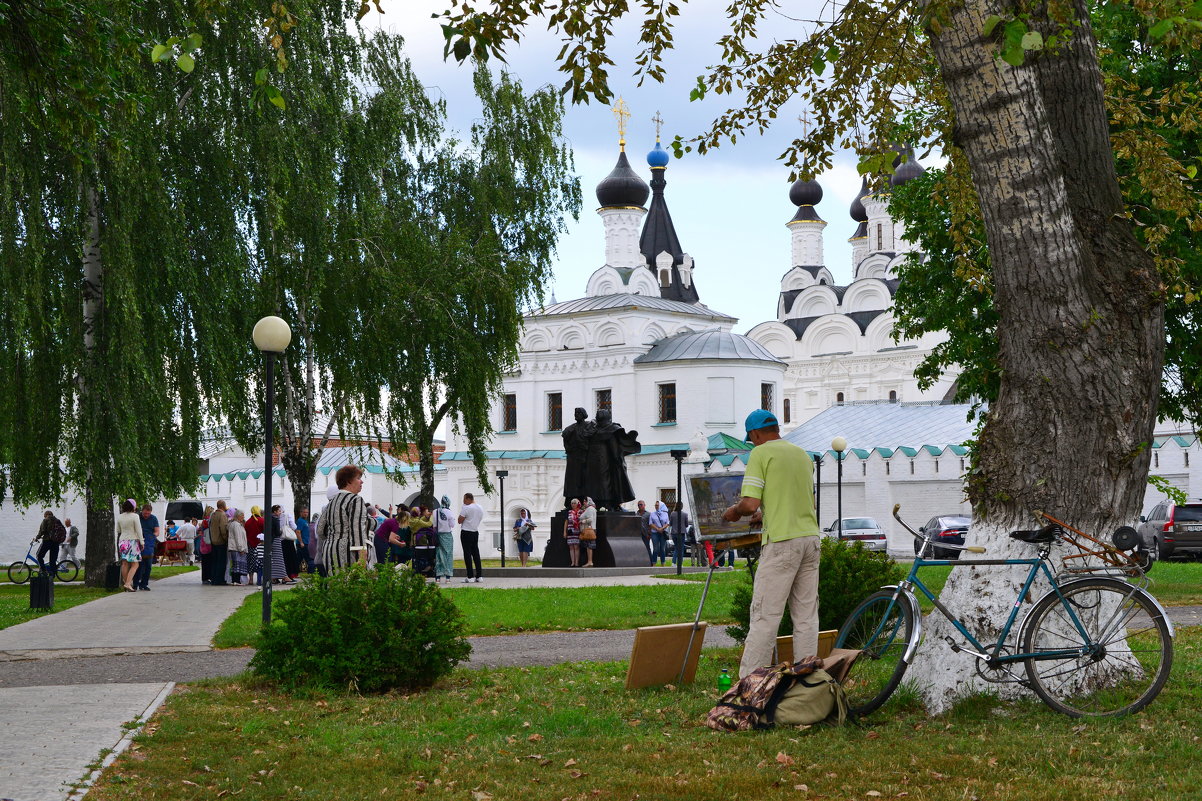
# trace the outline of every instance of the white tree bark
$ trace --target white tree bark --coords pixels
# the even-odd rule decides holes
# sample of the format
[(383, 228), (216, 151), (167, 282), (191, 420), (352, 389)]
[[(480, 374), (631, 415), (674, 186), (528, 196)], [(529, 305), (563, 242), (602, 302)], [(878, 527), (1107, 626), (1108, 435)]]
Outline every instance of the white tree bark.
[[(1031, 546), (1009, 541), (1008, 530), (1032, 527), (1032, 512), (1041, 509), (1103, 539), (1136, 516), (1145, 486), (1164, 348), (1162, 287), (1150, 256), (1140, 246), (1124, 216), (1114, 165), (1095, 43), (1085, 2), (1075, 0), (1069, 7), (1079, 24), (1059, 52), (1031, 55), (1021, 68), (998, 60), (995, 42), (980, 35), (989, 14), (1012, 18), (1018, 9), (999, 0), (969, 0), (945, 10), (942, 27), (931, 37), (956, 118), (956, 143), (967, 154), (988, 237), (1000, 323), (998, 328), (1001, 387), (976, 447), (976, 469), (967, 479), (974, 510), (974, 541), (989, 548), (991, 557), (1034, 552)], [(986, 640), (1006, 618), (1019, 586), (1007, 568), (955, 569), (943, 592), (946, 604), (965, 613), (967, 627)], [(979, 689), (973, 658), (953, 653), (942, 639), (950, 627), (933, 615), (921, 653), (908, 676), (919, 685), (933, 712), (944, 710), (956, 699)]]

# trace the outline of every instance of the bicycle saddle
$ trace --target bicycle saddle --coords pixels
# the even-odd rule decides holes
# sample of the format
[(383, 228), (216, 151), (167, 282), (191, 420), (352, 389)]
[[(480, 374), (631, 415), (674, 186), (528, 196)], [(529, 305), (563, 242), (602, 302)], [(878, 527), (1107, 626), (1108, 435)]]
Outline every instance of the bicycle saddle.
[(1062, 533), (1059, 526), (1051, 524), (1037, 530), (1019, 530), (1010, 532), (1010, 537), (1017, 540), (1033, 544), (1042, 544), (1051, 542), (1055, 539)]

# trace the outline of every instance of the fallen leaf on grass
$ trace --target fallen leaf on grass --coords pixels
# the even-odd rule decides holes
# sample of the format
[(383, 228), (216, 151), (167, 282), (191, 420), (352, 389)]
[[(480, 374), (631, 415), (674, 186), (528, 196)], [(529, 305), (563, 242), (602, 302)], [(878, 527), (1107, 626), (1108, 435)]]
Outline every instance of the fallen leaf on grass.
[(808, 792), (809, 788), (806, 784), (799, 784), (795, 785), (793, 789), (803, 792)]
[(550, 765), (552, 760), (548, 759), (541, 759), (538, 763), (540, 767), (544, 767)]
[(775, 758), (776, 762), (782, 765), (790, 765), (794, 764), (794, 758), (783, 752), (778, 752)]
[(878, 791), (872, 790), (866, 792), (866, 796), (876, 798), (881, 796), (881, 793)]
[(195, 786), (201, 786), (196, 783), (188, 780), (182, 780), (182, 783), (186, 785)]
[(534, 733), (528, 736), (527, 740), (530, 742), (538, 742), (544, 739), (541, 734)]
[(878, 739), (881, 735), (875, 731), (869, 731), (866, 735), (866, 739)]
[(582, 772), (578, 770), (574, 770), (569, 772), (569, 776), (574, 779), (580, 779), (588, 774)]
[(472, 791), (472, 797), (473, 801), (492, 801), (493, 797), (492, 795), (486, 792), (480, 791)]
[(564, 767), (570, 767), (577, 764), (577, 760), (570, 758), (564, 763)]

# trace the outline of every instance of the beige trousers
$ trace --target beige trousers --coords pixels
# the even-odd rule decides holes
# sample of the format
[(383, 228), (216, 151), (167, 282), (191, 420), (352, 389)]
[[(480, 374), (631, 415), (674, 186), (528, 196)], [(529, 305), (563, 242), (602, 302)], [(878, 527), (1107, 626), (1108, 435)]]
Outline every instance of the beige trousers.
[(787, 601), (793, 625), (793, 652), (795, 660), (816, 655), (818, 640), (818, 587), (820, 552), (820, 536), (803, 536), (788, 540), (768, 543), (763, 546), (756, 570), (750, 613), (750, 623), (739, 671), (740, 679), (760, 667), (771, 664), (778, 629)]

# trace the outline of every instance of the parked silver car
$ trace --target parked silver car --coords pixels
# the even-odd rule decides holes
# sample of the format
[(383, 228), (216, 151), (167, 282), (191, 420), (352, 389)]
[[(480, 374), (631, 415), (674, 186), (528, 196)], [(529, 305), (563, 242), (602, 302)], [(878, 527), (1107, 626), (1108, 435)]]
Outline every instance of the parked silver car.
[(1151, 562), (1188, 552), (1195, 554), (1202, 553), (1202, 502), (1193, 502), (1185, 504), (1176, 504), (1166, 501), (1153, 508), (1137, 529), (1143, 546)]
[(842, 528), (842, 539), (846, 541), (857, 541), (862, 543), (867, 550), (887, 552), (887, 536), (885, 532), (873, 518), (865, 517), (842, 518), (842, 527), (839, 520), (833, 521), (830, 526), (823, 530), (824, 536), (837, 537)]

